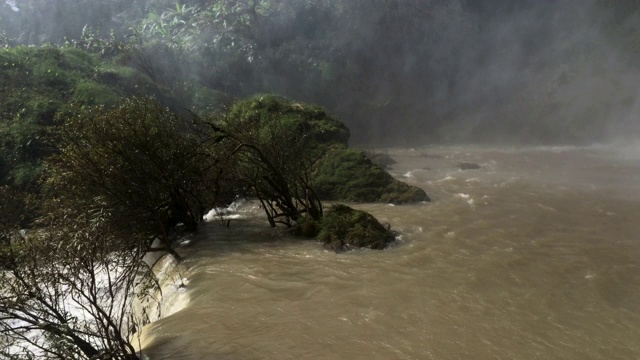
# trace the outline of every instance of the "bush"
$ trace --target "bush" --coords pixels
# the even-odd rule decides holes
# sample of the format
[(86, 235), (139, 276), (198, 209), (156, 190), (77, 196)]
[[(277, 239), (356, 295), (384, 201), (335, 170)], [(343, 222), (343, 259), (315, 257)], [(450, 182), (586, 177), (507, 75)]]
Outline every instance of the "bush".
[(158, 290), (158, 284), (149, 266), (142, 261), (141, 247), (132, 243), (130, 238), (121, 237), (111, 229), (105, 212), (87, 212), (77, 209), (56, 209), (55, 214), (48, 215), (42, 228), (0, 245), (0, 262), (4, 268), (0, 273), (0, 319), (0, 338), (4, 346), (0, 353), (0, 357), (27, 359), (139, 359), (133, 346), (136, 330), (149, 322), (145, 310), (139, 313), (132, 311), (135, 304), (145, 304), (149, 301), (157, 306), (151, 298)]
[(53, 207), (68, 206), (104, 211), (111, 213), (112, 228), (127, 233), (143, 234), (148, 238), (159, 237), (170, 251), (169, 235), (180, 223), (190, 230), (195, 230), (204, 213), (215, 206), (216, 180), (219, 169), (215, 166), (219, 161), (211, 150), (209, 141), (204, 130), (170, 111), (151, 98), (130, 98), (117, 107), (109, 110), (105, 107), (73, 107), (68, 110), (67, 117), (57, 134), (61, 151), (47, 160), (48, 171), (47, 187), (52, 193), (52, 198), (49, 202)]
[(223, 118), (212, 121), (210, 125), (228, 145), (231, 151), (229, 157), (234, 159), (234, 167), (235, 177), (249, 193), (259, 199), (272, 226), (280, 223), (290, 226), (304, 215), (317, 220), (322, 216), (322, 206), (310, 184), (310, 176), (314, 162), (325, 152), (326, 143), (346, 141), (348, 137), (348, 131), (341, 122), (330, 117), (319, 107), (299, 104), (274, 96), (264, 95), (237, 102)]

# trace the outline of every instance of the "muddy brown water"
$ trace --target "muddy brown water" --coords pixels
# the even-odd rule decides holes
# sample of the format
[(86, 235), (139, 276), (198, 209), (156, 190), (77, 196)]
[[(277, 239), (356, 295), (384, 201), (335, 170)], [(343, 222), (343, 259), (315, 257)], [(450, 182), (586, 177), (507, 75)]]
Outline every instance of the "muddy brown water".
[[(356, 251), (340, 255), (325, 251), (316, 242), (292, 240), (269, 228), (260, 210), (248, 202), (239, 206), (228, 228), (218, 220), (209, 221), (180, 251), (186, 259), (179, 269), (187, 287), (166, 297), (166, 317), (146, 326), (142, 344), (150, 359), (610, 359), (640, 359), (640, 149), (604, 147), (530, 148), (434, 147), (423, 149), (385, 149), (397, 162), (390, 170), (396, 177), (425, 189), (434, 201), (412, 205), (356, 204), (389, 224), (402, 235), (396, 246), (384, 251)], [(480, 170), (458, 170), (461, 162), (480, 164)]]

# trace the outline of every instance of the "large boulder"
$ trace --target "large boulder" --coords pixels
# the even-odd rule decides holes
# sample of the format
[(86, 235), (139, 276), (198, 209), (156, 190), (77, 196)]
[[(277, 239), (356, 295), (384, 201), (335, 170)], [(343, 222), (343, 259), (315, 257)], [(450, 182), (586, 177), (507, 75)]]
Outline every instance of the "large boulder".
[(383, 249), (389, 246), (395, 239), (395, 233), (386, 226), (382, 225), (377, 219), (367, 212), (357, 210), (342, 204), (336, 204), (329, 208), (322, 219), (317, 237), (324, 244), (325, 248), (338, 252), (341, 252), (359, 248)]

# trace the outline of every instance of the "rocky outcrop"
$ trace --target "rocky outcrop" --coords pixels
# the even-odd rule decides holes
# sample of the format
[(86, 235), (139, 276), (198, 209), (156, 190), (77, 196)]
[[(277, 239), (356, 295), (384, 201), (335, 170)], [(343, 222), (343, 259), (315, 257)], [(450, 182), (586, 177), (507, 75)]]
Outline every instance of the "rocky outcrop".
[(370, 214), (341, 204), (336, 204), (328, 209), (320, 224), (319, 231), (317, 238), (323, 243), (325, 248), (338, 252), (346, 251), (359, 248), (382, 249), (388, 247), (391, 243), (395, 241), (395, 233), (386, 226), (382, 225), (377, 219)]
[(362, 151), (345, 148), (336, 148), (329, 151), (316, 165), (312, 183), (319, 197), (324, 200), (329, 200), (355, 202), (379, 202), (399, 204), (426, 201), (430, 200), (426, 193), (420, 188), (406, 184), (397, 180), (379, 166), (373, 163)]

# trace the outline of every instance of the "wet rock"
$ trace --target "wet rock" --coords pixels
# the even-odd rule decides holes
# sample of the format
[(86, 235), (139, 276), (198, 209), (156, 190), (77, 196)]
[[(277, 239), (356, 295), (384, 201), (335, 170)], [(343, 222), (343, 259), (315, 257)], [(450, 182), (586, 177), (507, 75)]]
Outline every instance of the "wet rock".
[(356, 210), (348, 206), (341, 204), (336, 204), (327, 210), (321, 222), (317, 239), (324, 243), (324, 248), (338, 252), (341, 252), (359, 248), (377, 249), (378, 250), (388, 247), (391, 243), (395, 241), (395, 233), (386, 226), (382, 225), (377, 219), (367, 212)]

